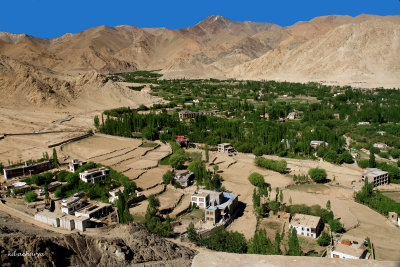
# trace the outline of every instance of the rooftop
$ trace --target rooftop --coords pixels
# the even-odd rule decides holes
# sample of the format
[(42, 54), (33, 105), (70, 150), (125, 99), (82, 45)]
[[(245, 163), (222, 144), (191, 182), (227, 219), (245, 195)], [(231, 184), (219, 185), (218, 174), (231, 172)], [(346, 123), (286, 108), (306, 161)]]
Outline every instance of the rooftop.
[(389, 173), (384, 171), (383, 171), (377, 168), (368, 168), (364, 174), (363, 172), (363, 176), (369, 176), (373, 177), (376, 176), (385, 175)]
[(316, 228), (317, 227), (320, 220), (320, 217), (302, 214), (295, 214), (290, 222), (292, 225), (296, 226), (300, 225), (305, 226), (312, 228)]
[(47, 218), (51, 218), (56, 219), (60, 217), (60, 215), (52, 212), (50, 212), (46, 210), (39, 212), (34, 215), (46, 216)]
[(365, 251), (366, 250), (366, 246), (364, 245), (365, 239), (348, 235), (343, 235), (338, 244), (334, 246), (333, 251), (335, 251), (349, 255), (356, 257), (361, 257)]
[(86, 170), (82, 173), (86, 173), (84, 174), (94, 173), (99, 171), (110, 170), (104, 167), (100, 167), (98, 168), (94, 168)]
[(210, 194), (206, 193), (199, 192), (199, 193), (193, 195), (193, 196), (202, 197), (206, 197)]
[(84, 214), (91, 214), (97, 212), (98, 210), (103, 208), (107, 206), (111, 206), (111, 204), (102, 203), (98, 202), (99, 203), (91, 203), (90, 205), (86, 206), (83, 208), (77, 211), (78, 212)]

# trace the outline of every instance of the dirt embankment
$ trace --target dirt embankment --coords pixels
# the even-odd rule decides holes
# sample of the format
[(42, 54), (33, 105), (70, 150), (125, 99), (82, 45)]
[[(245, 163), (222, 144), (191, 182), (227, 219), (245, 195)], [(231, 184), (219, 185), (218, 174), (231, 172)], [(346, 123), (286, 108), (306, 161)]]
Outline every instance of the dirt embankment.
[[(104, 232), (101, 236), (87, 236), (79, 234), (62, 235), (43, 230), (29, 230), (27, 223), (22, 223), (15, 219), (3, 213), (0, 213), (1, 218), (0, 231), (0, 258), (1, 266), (122, 266), (129, 266), (142, 263), (167, 266), (190, 266), (193, 258), (196, 252), (161, 238), (147, 231), (145, 227), (136, 223), (132, 223), (128, 225), (119, 225), (114, 228)], [(34, 255), (18, 256), (18, 253), (37, 253)]]

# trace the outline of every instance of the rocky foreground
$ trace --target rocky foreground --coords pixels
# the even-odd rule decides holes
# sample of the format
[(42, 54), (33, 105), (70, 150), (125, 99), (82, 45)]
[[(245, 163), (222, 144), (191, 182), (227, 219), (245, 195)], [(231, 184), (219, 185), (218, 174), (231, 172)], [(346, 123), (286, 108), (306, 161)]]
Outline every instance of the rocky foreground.
[(99, 235), (88, 236), (77, 233), (66, 235), (57, 234), (41, 229), (35, 229), (31, 226), (0, 212), (0, 258), (1, 266), (131, 266), (135, 265), (156, 266), (190, 266), (196, 252), (161, 238), (147, 231), (145, 227), (137, 223), (132, 223), (128, 225), (120, 225)]

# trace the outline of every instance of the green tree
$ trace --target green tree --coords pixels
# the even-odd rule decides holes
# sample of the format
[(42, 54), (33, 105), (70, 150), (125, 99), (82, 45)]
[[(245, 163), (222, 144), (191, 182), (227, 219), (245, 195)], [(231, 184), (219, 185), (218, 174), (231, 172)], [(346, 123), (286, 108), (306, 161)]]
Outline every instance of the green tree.
[(265, 229), (259, 229), (255, 231), (253, 238), (250, 239), (248, 245), (248, 253), (251, 254), (262, 254), (267, 255), (267, 252), (272, 250), (272, 246), (271, 241), (267, 238)]
[(248, 179), (252, 185), (259, 187), (261, 187), (263, 186), (265, 182), (264, 181), (264, 177), (260, 174), (255, 172), (251, 174), (250, 174), (248, 178)]
[(99, 123), (99, 119), (98, 115), (95, 115), (94, 118), (94, 125), (96, 128), (97, 130), (99, 128), (100, 124)]
[(26, 193), (25, 192), (24, 199), (27, 202), (33, 202), (37, 200), (37, 194), (35, 192), (31, 191)]
[(311, 168), (308, 173), (309, 175), (315, 182), (320, 183), (325, 182), (327, 177), (327, 174), (325, 170), (324, 169), (316, 168)]
[(168, 184), (169, 184), (173, 181), (174, 177), (171, 171), (167, 171), (162, 177), (163, 181), (163, 183), (167, 185)]
[(194, 226), (193, 222), (190, 222), (190, 223), (187, 229), (187, 236), (189, 240), (190, 241), (194, 243), (197, 243), (199, 240), (200, 239), (198, 234)]
[(219, 170), (219, 166), (217, 165), (215, 165), (213, 166), (214, 174)]
[(48, 185), (46, 182), (44, 186), (44, 189), (45, 199), (47, 203), (49, 199)]
[(322, 232), (321, 236), (319, 237), (317, 241), (318, 245), (322, 246), (326, 246), (330, 244), (331, 240), (330, 235), (325, 232)]
[(327, 210), (331, 210), (331, 203), (329, 199), (326, 204), (326, 208)]
[(205, 181), (207, 178), (207, 171), (204, 163), (200, 160), (194, 160), (188, 165), (188, 169), (192, 172), (194, 173), (195, 179), (198, 185), (203, 185)]
[(209, 149), (207, 144), (206, 146), (205, 150), (206, 160), (207, 164), (209, 161)]
[(182, 169), (186, 160), (185, 155), (180, 153), (174, 153), (169, 159), (169, 164), (174, 168), (180, 170), (178, 169)]
[(328, 223), (330, 226), (332, 231), (336, 233), (339, 233), (343, 231), (343, 227), (341, 223), (340, 224), (339, 220), (333, 219), (334, 220), (330, 220)]
[(282, 255), (282, 251), (280, 247), (281, 243), (281, 236), (279, 232), (280, 231), (276, 231), (275, 237), (275, 241), (273, 245), (273, 254), (276, 255)]
[(284, 198), (282, 190), (280, 190), (279, 199), (282, 204)]
[(59, 163), (56, 150), (57, 149), (53, 148), (53, 163), (55, 168), (58, 168), (59, 164)]
[(347, 151), (344, 151), (341, 155), (341, 160), (345, 163), (350, 164), (354, 162), (352, 155)]
[(289, 244), (288, 255), (291, 256), (300, 256), (302, 255), (302, 251), (298, 241), (297, 232), (295, 228), (291, 228), (291, 229), (289, 232), (289, 241), (288, 246)]
[(370, 155), (368, 165), (369, 168), (375, 168), (376, 166), (376, 162), (374, 153), (371, 152)]

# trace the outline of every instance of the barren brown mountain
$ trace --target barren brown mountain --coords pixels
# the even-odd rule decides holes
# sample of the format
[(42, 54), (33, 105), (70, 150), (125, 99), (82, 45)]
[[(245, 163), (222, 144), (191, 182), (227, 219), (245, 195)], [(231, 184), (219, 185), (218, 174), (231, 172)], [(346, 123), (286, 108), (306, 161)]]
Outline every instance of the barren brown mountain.
[[(321, 81), (365, 87), (377, 86), (396, 87), (400, 84), (400, 49), (399, 44), (400, 16), (389, 16), (361, 15), (356, 17), (344, 16), (333, 16), (319, 17), (306, 22), (300, 22), (288, 27), (281, 27), (270, 23), (242, 22), (233, 21), (220, 16), (211, 16), (191, 27), (175, 30), (163, 28), (140, 28), (133, 26), (123, 25), (114, 27), (98, 26), (76, 34), (67, 33), (58, 38), (42, 39), (23, 34), (0, 32), (1, 78), (1, 88), (2, 94), (12, 89), (12, 95), (17, 95), (21, 89), (31, 103), (39, 103), (47, 99), (59, 103), (73, 99), (77, 94), (71, 91), (71, 87), (77, 88), (76, 76), (88, 71), (95, 71), (102, 74), (140, 69), (161, 69), (166, 77), (204, 77), (254, 79), (272, 79), (296, 81)], [(29, 91), (40, 87), (39, 93), (35, 97), (29, 96)]]

